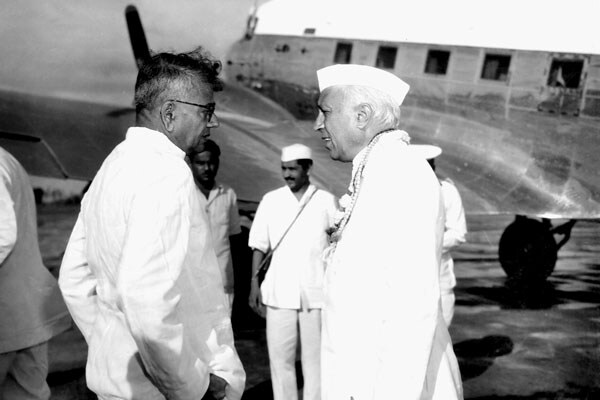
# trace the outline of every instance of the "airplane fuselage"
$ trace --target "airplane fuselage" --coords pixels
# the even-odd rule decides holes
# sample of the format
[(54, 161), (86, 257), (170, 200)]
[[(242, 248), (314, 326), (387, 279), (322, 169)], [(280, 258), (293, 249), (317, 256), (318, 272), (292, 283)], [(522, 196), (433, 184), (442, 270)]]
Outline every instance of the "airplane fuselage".
[(226, 59), (228, 76), (268, 96), (284, 106), (300, 119), (315, 118), (318, 89), (315, 71), (325, 66), (338, 63), (353, 63), (375, 66), (396, 74), (412, 86), (403, 106), (404, 126), (415, 142), (436, 143), (444, 148), (445, 158), (442, 162), (442, 171), (456, 181), (467, 199), (469, 213), (519, 213), (538, 216), (600, 218), (600, 178), (597, 173), (600, 166), (597, 155), (600, 148), (600, 55), (414, 43), (316, 37), (309, 33), (302, 36), (267, 34), (255, 34), (238, 41)]

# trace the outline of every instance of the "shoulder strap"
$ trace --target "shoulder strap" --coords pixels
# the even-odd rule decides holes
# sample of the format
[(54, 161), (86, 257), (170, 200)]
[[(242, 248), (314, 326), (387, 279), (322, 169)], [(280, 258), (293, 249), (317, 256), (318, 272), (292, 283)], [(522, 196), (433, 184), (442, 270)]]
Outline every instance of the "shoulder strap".
[(314, 195), (319, 189), (314, 188), (316, 189), (311, 192), (307, 200), (304, 202), (292, 221), (283, 234), (277, 243), (267, 254), (263, 259), (255, 275), (258, 275), (260, 271), (264, 268), (269, 265), (268, 261), (281, 243), (286, 235), (292, 227), (304, 209), (310, 201)]

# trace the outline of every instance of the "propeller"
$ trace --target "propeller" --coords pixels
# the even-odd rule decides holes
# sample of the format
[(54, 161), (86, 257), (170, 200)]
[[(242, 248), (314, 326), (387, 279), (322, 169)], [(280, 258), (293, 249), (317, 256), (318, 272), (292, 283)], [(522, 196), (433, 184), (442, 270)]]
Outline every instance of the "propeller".
[(145, 61), (150, 58), (150, 53), (143, 28), (139, 14), (136, 7), (132, 5), (128, 5), (125, 10), (125, 15), (132, 47), (135, 59), (138, 69), (142, 66)]

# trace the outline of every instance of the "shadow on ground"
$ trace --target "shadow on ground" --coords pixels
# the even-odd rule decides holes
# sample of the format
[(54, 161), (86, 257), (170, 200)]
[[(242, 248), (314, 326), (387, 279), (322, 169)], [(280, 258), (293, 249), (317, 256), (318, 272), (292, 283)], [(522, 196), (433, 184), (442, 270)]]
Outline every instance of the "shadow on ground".
[(471, 397), (466, 400), (593, 400), (600, 399), (600, 389), (594, 388), (576, 386), (570, 384), (568, 388), (553, 392), (546, 391), (534, 393), (530, 395), (516, 395), (496, 396), (498, 395), (489, 396)]
[(459, 362), (462, 380), (464, 381), (473, 378), (482, 374), (493, 364), (496, 357), (503, 356), (512, 352), (514, 345), (512, 340), (508, 336), (492, 335), (477, 339), (470, 339), (454, 344), (454, 351)]
[[(526, 309), (535, 310), (548, 309), (565, 304), (574, 303), (588, 304), (592, 306), (600, 305), (600, 294), (591, 285), (588, 291), (586, 282), (580, 277), (574, 277), (570, 279), (560, 276), (555, 279), (536, 284), (525, 284), (513, 282), (506, 280), (503, 284), (492, 286), (482, 286), (472, 285), (467, 282), (461, 282), (462, 287), (456, 289), (457, 300), (455, 304), (463, 306), (479, 306), (483, 304), (497, 305), (502, 309)], [(576, 282), (578, 291), (573, 289), (572, 282)]]
[[(242, 400), (272, 400), (273, 398), (272, 383), (270, 379), (268, 379), (246, 390), (245, 391), (242, 397)], [(303, 387), (303, 379), (300, 360), (295, 363), (297, 384), (300, 391)], [(301, 394), (299, 394), (299, 398), (302, 398)]]

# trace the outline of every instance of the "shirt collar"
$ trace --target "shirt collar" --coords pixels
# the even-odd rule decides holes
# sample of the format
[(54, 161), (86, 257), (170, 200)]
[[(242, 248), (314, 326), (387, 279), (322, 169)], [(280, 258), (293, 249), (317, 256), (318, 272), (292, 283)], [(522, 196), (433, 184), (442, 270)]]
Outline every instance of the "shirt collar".
[(206, 204), (210, 203), (216, 198), (224, 193), (225, 189), (223, 185), (217, 181), (215, 181), (215, 183), (213, 187), (210, 191), (208, 197), (208, 198), (204, 196), (197, 184), (195, 184), (197, 189), (200, 194), (200, 196), (208, 203)]
[(127, 132), (126, 139), (131, 141), (140, 142), (145, 145), (175, 156), (184, 159), (186, 155), (185, 152), (178, 147), (166, 137), (166, 135), (158, 131), (143, 127), (130, 127)]
[[(391, 131), (386, 131), (380, 134), (382, 135), (378, 142), (382, 143), (396, 140), (400, 140), (408, 142), (410, 139), (408, 135), (405, 131), (401, 130), (393, 130)], [(362, 161), (365, 156), (366, 152), (368, 146), (365, 146), (354, 158), (352, 162), (352, 177), (356, 172), (356, 170)]]
[(209, 199), (211, 200), (222, 194), (224, 192), (224, 188), (222, 184), (217, 181), (215, 181), (215, 183), (209, 194)]
[(288, 190), (289, 195), (300, 204), (303, 204), (307, 197), (311, 195), (312, 192), (316, 190), (316, 186), (313, 185), (315, 184), (309, 183), (309, 185), (306, 190), (302, 196), (300, 200), (298, 200), (292, 191), (287, 185), (285, 186)]

